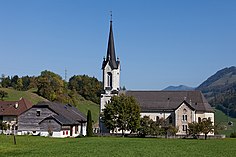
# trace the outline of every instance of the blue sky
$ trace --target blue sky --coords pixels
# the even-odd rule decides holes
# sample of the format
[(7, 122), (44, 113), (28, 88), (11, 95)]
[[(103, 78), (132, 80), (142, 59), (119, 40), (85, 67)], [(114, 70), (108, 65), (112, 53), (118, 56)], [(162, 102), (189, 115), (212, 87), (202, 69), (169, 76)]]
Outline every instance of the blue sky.
[(236, 61), (236, 0), (200, 0), (135, 0), (131, 1), (123, 0), (116, 1), (106, 0), (97, 0), (91, 1), (81, 0), (14, 0), (0, 0), (0, 52), (1, 56), (0, 67), (0, 74), (26, 76), (24, 75), (37, 76), (44, 70), (50, 70), (64, 77), (65, 67), (68, 72), (68, 78), (74, 75), (86, 74), (90, 76), (94, 76), (101, 80), (101, 66), (103, 58), (106, 54), (110, 18), (109, 13), (112, 9), (113, 15), (113, 29), (115, 41), (116, 55), (120, 58), (122, 67), (121, 76), (121, 86), (125, 85), (127, 89), (155, 90), (159, 90), (171, 85), (178, 85), (182, 84), (195, 87), (197, 86), (217, 71), (223, 68), (235, 65)]

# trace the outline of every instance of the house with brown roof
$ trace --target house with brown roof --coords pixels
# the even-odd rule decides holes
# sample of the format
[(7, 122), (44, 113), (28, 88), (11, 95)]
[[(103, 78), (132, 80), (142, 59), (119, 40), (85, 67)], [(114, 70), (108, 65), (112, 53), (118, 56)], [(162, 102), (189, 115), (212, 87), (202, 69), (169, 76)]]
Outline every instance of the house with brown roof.
[(14, 129), (18, 130), (17, 129), (18, 121), (19, 114), (20, 115), (25, 111), (32, 107), (34, 105), (31, 102), (24, 98), (21, 98), (17, 101), (0, 101), (0, 121), (1, 123), (5, 123), (10, 126), (10, 130), (14, 130), (13, 129), (13, 125), (17, 126)]
[(75, 137), (81, 135), (86, 135), (86, 124), (87, 120), (85, 115), (82, 113), (75, 107), (69, 104), (64, 104), (53, 102), (40, 102), (29, 109), (20, 115), (18, 119), (18, 133), (19, 135), (30, 134), (43, 136), (62, 137)]
[[(141, 116), (149, 116), (152, 120), (156, 121), (162, 118), (167, 125), (172, 125), (179, 129), (178, 130), (177, 135), (187, 135), (188, 123), (199, 122), (204, 119), (211, 119), (214, 125), (214, 112), (209, 104), (200, 91), (128, 91), (122, 92), (119, 90), (120, 84), (119, 85), (120, 75), (120, 61), (118, 57), (116, 60), (114, 41), (112, 27), (112, 21), (110, 21), (110, 29), (108, 41), (108, 45), (106, 59), (105, 57), (102, 64), (103, 76), (103, 91), (101, 95), (100, 104), (100, 112), (102, 112), (106, 105), (110, 100), (112, 96), (118, 95), (121, 93), (131, 96), (135, 97), (139, 104), (141, 109)], [(101, 120), (99, 126), (102, 133), (108, 131)]]

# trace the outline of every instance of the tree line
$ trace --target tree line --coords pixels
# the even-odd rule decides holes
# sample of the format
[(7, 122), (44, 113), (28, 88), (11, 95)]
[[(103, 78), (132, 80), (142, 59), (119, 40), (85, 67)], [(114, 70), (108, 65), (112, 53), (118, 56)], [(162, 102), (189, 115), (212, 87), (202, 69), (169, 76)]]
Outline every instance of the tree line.
[(63, 80), (61, 76), (53, 72), (45, 70), (45, 71), (40, 72), (42, 73), (38, 76), (24, 76), (20, 77), (17, 75), (13, 76), (13, 77), (2, 75), (0, 79), (1, 79), (0, 86), (4, 88), (13, 88), (16, 90), (22, 91), (26, 91), (30, 89), (36, 89), (36, 93), (41, 96), (49, 100), (50, 101), (56, 101), (64, 103), (68, 103), (74, 100), (76, 96), (80, 95), (84, 97), (85, 99), (90, 100), (98, 104), (100, 99), (100, 93), (102, 89), (102, 84), (97, 78), (88, 76), (89, 75), (75, 75), (70, 78), (68, 82), (64, 80)]

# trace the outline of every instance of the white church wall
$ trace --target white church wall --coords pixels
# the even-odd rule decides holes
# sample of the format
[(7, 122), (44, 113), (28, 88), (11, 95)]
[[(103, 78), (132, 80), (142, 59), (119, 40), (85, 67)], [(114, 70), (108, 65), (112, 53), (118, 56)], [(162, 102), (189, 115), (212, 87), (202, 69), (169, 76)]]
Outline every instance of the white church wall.
[(110, 64), (107, 64), (104, 69), (103, 77), (104, 81), (104, 87), (108, 87), (108, 73), (110, 72), (112, 75), (112, 89), (110, 90), (118, 90), (120, 87), (120, 67), (119, 65), (118, 69), (114, 69), (112, 70), (110, 66), (108, 65)]
[(151, 117), (149, 118), (152, 119), (154, 121), (158, 120), (157, 119), (158, 116), (160, 120), (161, 118), (165, 119), (168, 118), (171, 114), (171, 112), (157, 112), (153, 113), (143, 112), (142, 114), (141, 112), (141, 117), (147, 116)]
[(101, 113), (103, 109), (104, 109), (107, 102), (110, 101), (111, 97), (112, 96), (105, 94), (100, 95), (102, 96), (100, 99), (100, 111)]

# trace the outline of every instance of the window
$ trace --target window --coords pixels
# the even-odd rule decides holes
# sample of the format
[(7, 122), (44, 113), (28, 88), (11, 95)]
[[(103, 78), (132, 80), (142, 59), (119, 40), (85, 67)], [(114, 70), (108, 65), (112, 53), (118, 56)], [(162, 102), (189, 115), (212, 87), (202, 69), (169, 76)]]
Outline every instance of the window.
[(37, 110), (36, 112), (36, 116), (40, 116), (40, 110)]
[(108, 87), (112, 87), (112, 75), (109, 71), (107, 74), (107, 85)]
[(182, 131), (187, 131), (187, 125), (182, 125)]
[(79, 132), (78, 131), (78, 126), (75, 126), (75, 133)]
[(172, 116), (169, 116), (169, 123), (172, 123)]
[(202, 122), (201, 121), (201, 117), (198, 117), (198, 123)]
[(159, 116), (156, 116), (156, 121), (160, 120), (159, 119)]
[(187, 115), (182, 115), (182, 121), (187, 121)]

